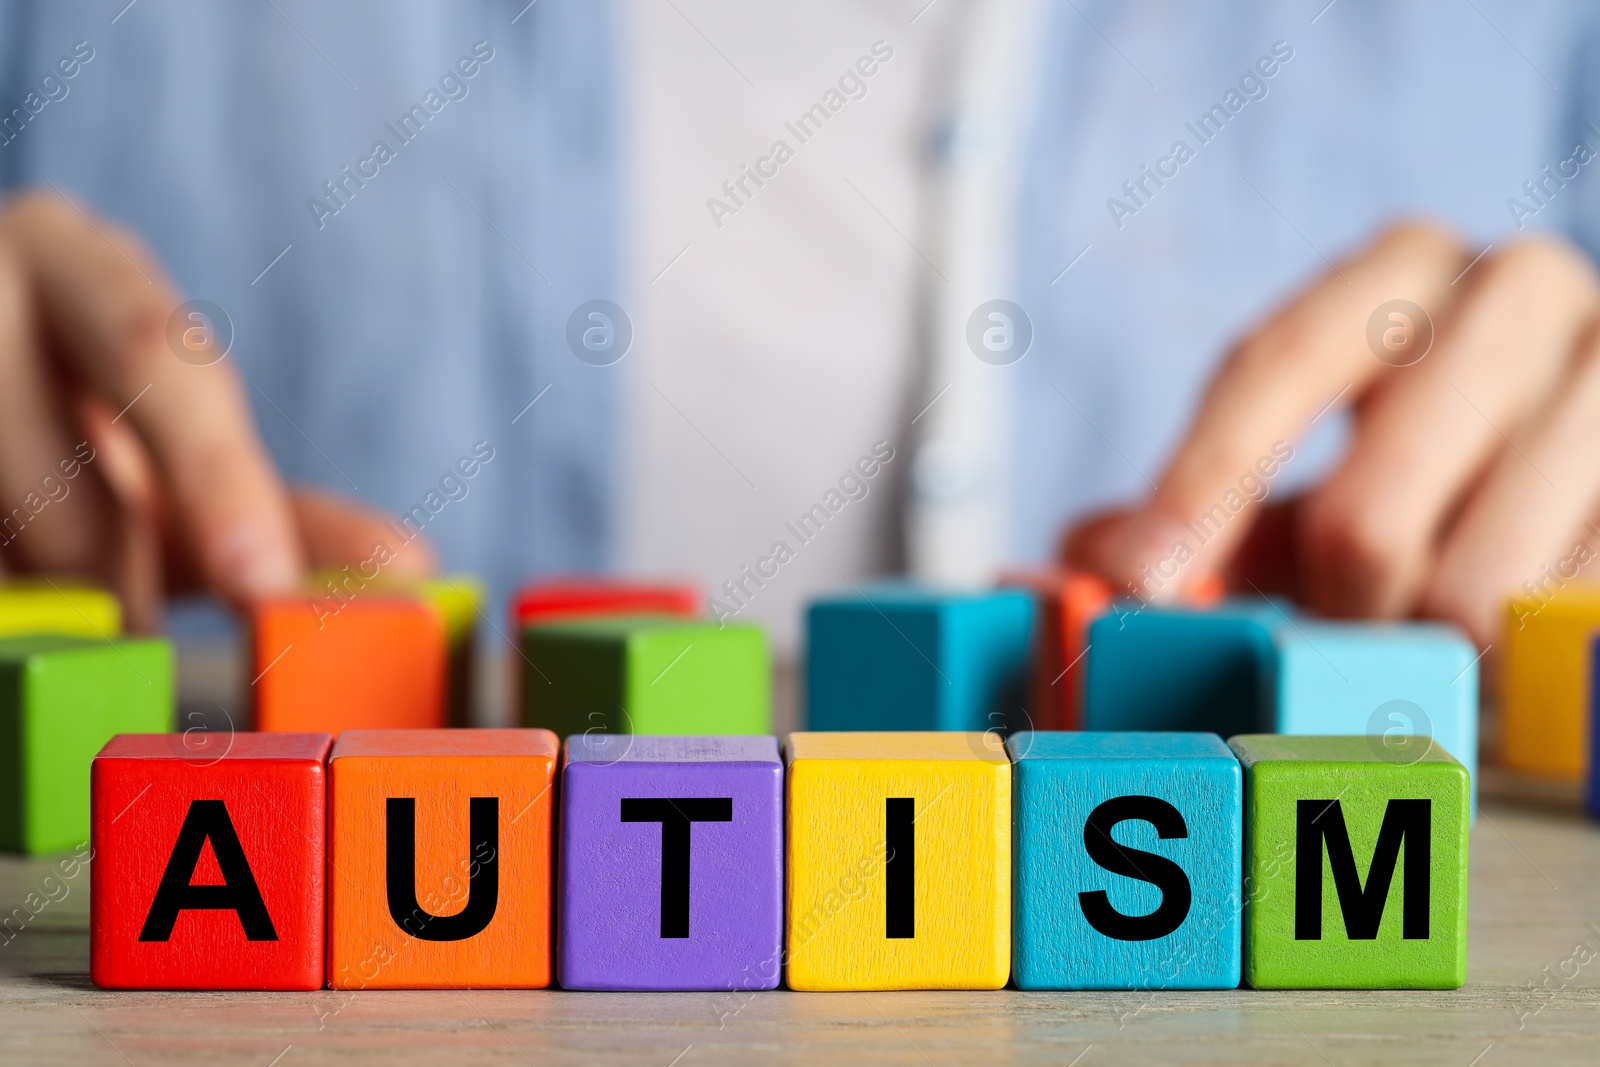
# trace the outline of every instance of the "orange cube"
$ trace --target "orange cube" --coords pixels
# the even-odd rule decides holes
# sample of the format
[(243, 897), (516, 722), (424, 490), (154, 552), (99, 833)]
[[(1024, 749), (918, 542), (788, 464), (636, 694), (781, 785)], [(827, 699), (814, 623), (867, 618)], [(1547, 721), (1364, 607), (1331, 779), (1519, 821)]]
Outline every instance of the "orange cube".
[(1034, 730), (1081, 729), (1081, 700), (1088, 624), (1108, 607), (1113, 595), (1108, 582), (1087, 572), (1043, 570), (1012, 572), (1001, 576), (1001, 585), (1033, 591), (1038, 603), (1028, 709)]
[(335, 744), (329, 767), (327, 982), (332, 988), (541, 988), (551, 981), (553, 790), (559, 744), (555, 734), (540, 729), (349, 730)]
[(367, 595), (340, 602), (323, 597), (285, 597), (258, 602), (252, 609), (252, 686), (256, 730), (338, 733), (347, 729), (440, 727), (446, 724), (448, 643), (444, 618), (437, 608), (418, 598)]

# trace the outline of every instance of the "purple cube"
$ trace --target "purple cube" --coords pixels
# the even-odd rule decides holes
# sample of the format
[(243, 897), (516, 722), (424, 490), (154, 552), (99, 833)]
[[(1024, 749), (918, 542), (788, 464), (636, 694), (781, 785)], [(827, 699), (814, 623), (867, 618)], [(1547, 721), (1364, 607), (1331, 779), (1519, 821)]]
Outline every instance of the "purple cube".
[(564, 988), (592, 990), (760, 990), (777, 988), (782, 966), (783, 832), (783, 767), (775, 737), (766, 736), (682, 737), (590, 734), (568, 737), (562, 779), (559, 879), (558, 979)]

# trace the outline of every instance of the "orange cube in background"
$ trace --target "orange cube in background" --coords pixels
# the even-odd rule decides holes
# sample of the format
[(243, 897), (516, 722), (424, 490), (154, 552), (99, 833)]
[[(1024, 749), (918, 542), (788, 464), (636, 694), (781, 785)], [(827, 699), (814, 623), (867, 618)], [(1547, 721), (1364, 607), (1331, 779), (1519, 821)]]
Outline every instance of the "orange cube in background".
[(554, 784), (559, 743), (553, 732), (537, 729), (348, 731), (335, 744), (329, 766), (327, 982), (335, 989), (404, 988), (540, 988), (551, 983), (552, 859)]
[(439, 610), (420, 598), (367, 594), (340, 602), (326, 597), (297, 596), (268, 599), (251, 608), (252, 689), (256, 729), (267, 731), (317, 731), (333, 733), (348, 729), (443, 727), (446, 723), (448, 645), (445, 621)]
[(1000, 578), (1000, 584), (1033, 592), (1038, 600), (1028, 710), (1034, 730), (1080, 729), (1085, 642), (1089, 623), (1107, 608), (1112, 598), (1111, 586), (1100, 577), (1084, 572), (1059, 570), (1011, 571)]

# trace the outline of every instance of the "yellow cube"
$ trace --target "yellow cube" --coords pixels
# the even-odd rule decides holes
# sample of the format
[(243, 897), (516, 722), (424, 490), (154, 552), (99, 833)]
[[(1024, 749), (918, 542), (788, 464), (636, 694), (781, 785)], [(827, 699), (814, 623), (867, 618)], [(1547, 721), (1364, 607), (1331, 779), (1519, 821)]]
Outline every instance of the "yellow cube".
[(106, 638), (121, 635), (122, 619), (119, 601), (112, 593), (71, 580), (22, 578), (0, 582), (0, 637), (39, 634), (54, 634)]
[(797, 990), (999, 989), (1009, 980), (1011, 932), (1011, 767), (999, 737), (985, 733), (939, 732), (793, 733), (788, 739), (787, 868), (787, 983)]
[(1589, 640), (1600, 626), (1600, 587), (1567, 585), (1542, 598), (1515, 598), (1508, 603), (1502, 649), (1501, 722), (1500, 760), (1512, 769), (1549, 777), (1578, 780), (1587, 772), (1589, 744)]

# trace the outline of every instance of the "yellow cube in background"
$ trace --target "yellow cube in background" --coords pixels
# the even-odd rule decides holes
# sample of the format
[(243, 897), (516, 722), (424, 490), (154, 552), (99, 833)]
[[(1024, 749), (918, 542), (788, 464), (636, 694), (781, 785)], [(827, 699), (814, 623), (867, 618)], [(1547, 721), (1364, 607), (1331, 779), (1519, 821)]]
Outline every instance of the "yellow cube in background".
[(788, 738), (787, 869), (787, 983), (796, 990), (999, 989), (1007, 983), (1010, 968), (1011, 870), (1011, 767), (999, 738), (983, 732), (803, 733)]
[(106, 638), (121, 635), (122, 617), (119, 600), (110, 592), (69, 579), (19, 578), (0, 582), (0, 637), (37, 634), (54, 634)]
[(1600, 586), (1565, 585), (1542, 598), (1515, 598), (1508, 603), (1502, 648), (1500, 760), (1511, 769), (1547, 777), (1577, 780), (1585, 774), (1588, 764), (1590, 718), (1589, 639), (1600, 627)]

